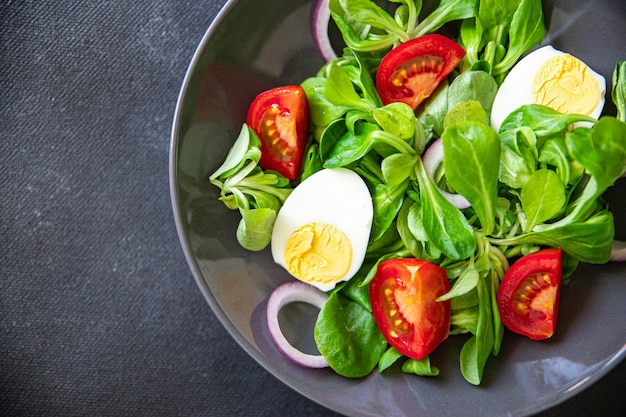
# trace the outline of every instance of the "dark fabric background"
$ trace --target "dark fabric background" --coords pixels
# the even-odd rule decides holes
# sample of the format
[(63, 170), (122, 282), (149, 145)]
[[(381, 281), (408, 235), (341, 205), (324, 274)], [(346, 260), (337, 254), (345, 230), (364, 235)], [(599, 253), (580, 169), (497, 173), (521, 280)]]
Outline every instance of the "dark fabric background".
[[(0, 341), (0, 416), (334, 416), (332, 412), (292, 391), (260, 367), (229, 337), (209, 308), (191, 276), (177, 238), (170, 202), (168, 179), (169, 136), (175, 103), (187, 65), (200, 39), (224, 1), (0, 1)], [(623, 363), (599, 383), (543, 416), (625, 415), (625, 400), (620, 394), (626, 380), (626, 368)]]

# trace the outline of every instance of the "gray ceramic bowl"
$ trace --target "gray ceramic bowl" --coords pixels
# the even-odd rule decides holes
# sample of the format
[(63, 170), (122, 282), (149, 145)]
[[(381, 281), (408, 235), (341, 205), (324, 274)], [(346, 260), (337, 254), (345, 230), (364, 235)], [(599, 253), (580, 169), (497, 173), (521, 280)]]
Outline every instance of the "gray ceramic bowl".
[[(329, 369), (315, 370), (299, 367), (282, 356), (272, 343), (265, 324), (265, 307), (269, 294), (278, 284), (289, 279), (282, 269), (273, 263), (269, 252), (252, 253), (240, 248), (234, 236), (240, 214), (228, 210), (217, 200), (218, 190), (209, 184), (208, 177), (221, 163), (238, 133), (251, 100), (262, 90), (282, 84), (297, 83), (314, 74), (323, 62), (316, 49), (310, 27), (313, 5), (311, 0), (229, 1), (202, 39), (185, 78), (176, 112), (172, 137), (170, 176), (173, 205), (180, 239), (193, 275), (212, 310), (237, 342), (262, 366), (299, 393), (340, 413), (358, 416), (417, 416), (452, 415), (475, 416), (530, 415), (546, 409), (575, 395), (602, 377), (626, 355), (626, 328), (624, 324), (624, 301), (626, 297), (626, 265), (583, 266), (564, 286), (561, 300), (559, 330), (548, 342), (536, 342), (506, 334), (501, 355), (488, 361), (482, 385), (478, 388), (466, 383), (458, 370), (458, 354), (463, 338), (451, 338), (431, 356), (442, 372), (438, 378), (421, 378), (392, 371), (355, 380), (339, 377)], [(624, 1), (545, 1), (549, 34), (546, 41), (583, 59), (609, 80), (616, 60), (626, 58), (626, 9)], [(291, 338), (300, 338), (300, 345), (310, 349), (313, 328), (303, 329), (292, 323), (284, 323)], [(313, 323), (315, 311), (293, 306), (289, 314), (300, 322)]]

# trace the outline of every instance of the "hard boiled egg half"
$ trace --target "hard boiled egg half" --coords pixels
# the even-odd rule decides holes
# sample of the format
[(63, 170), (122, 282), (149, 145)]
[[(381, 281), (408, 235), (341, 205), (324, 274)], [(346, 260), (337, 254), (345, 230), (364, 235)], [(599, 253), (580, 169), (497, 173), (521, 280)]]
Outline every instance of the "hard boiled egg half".
[(561, 113), (572, 114), (583, 114), (599, 119), (604, 106), (606, 90), (605, 78), (593, 70), (582, 61), (567, 53), (557, 50), (553, 47), (548, 45), (534, 51), (523, 58), (512, 68), (500, 87), (494, 101), (491, 116), (491, 125), (498, 132), (503, 121), (509, 114), (523, 105), (530, 104), (540, 104), (548, 106)]
[(343, 168), (322, 169), (308, 177), (293, 190), (277, 214), (271, 238), (271, 250), (274, 261), (285, 268), (295, 278), (313, 285), (323, 291), (328, 291), (334, 288), (338, 282), (349, 280), (358, 270), (364, 261), (373, 219), (373, 206), (372, 199), (366, 184), (360, 176), (351, 170)]

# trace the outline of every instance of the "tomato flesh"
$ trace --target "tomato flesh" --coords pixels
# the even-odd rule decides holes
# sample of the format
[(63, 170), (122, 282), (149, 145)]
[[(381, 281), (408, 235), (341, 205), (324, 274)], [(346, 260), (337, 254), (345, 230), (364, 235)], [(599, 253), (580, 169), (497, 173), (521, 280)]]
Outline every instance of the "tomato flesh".
[(562, 250), (557, 248), (551, 248), (538, 251), (520, 258), (508, 269), (503, 278), (498, 291), (497, 302), (502, 322), (511, 331), (528, 337), (534, 340), (541, 340), (549, 338), (554, 334), (556, 327), (560, 294), (562, 270)]
[(438, 297), (448, 292), (450, 288), (448, 278), (443, 268), (428, 262), (412, 258), (391, 259), (380, 263), (375, 276), (370, 283), (369, 292), (373, 315), (378, 327), (390, 345), (406, 356), (416, 359), (421, 359), (427, 356), (449, 335), (450, 319), (450, 301), (435, 301)]
[(246, 121), (249, 127), (254, 130), (261, 140), (261, 155), (259, 163), (264, 169), (273, 170), (290, 179), (295, 179), (299, 174), (308, 136), (309, 110), (306, 95), (301, 86), (295, 85), (290, 85), (270, 89), (258, 95), (252, 103), (249, 109)]
[(437, 34), (429, 34), (406, 42), (391, 50), (382, 60), (376, 75), (376, 87), (382, 100), (385, 105), (394, 102), (404, 102), (415, 110), (422, 101), (429, 97), (442, 80), (447, 77), (460, 62), (465, 55), (465, 51), (457, 44), (447, 37)]

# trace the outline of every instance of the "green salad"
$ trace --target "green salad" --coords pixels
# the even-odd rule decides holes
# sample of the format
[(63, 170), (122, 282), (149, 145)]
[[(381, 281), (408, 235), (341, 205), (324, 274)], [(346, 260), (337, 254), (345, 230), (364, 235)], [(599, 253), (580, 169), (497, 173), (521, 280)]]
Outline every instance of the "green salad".
[[(282, 335), (276, 336), (278, 348), (297, 362), (310, 367), (329, 366), (341, 376), (356, 378), (399, 364), (403, 372), (432, 377), (440, 372), (429, 356), (448, 337), (466, 338), (459, 354), (460, 371), (469, 383), (479, 385), (489, 357), (498, 355), (505, 332), (540, 340), (551, 337), (557, 329), (560, 288), (581, 263), (600, 264), (610, 261), (616, 225), (602, 194), (626, 172), (626, 61), (616, 61), (609, 94), (604, 78), (576, 57), (547, 45), (540, 47), (545, 35), (541, 0), (443, 0), (432, 10), (423, 10), (422, 1), (414, 0), (332, 0), (321, 2), (343, 36), (345, 49), (299, 85), (281, 86), (261, 93), (253, 102), (238, 137), (222, 166), (209, 176), (227, 207), (240, 212), (241, 220), (235, 235), (244, 248), (257, 251), (271, 247), (273, 258), (292, 275), (296, 284), (277, 291), (270, 321), (285, 302), (310, 300), (305, 293), (312, 293), (320, 310), (314, 336), (320, 355), (295, 354)], [(344, 192), (356, 201), (363, 195), (356, 182), (363, 182), (371, 215), (361, 220), (360, 210), (331, 204)], [(603, 114), (605, 97), (615, 103), (617, 115)], [(326, 182), (314, 180), (325, 171), (334, 171)]]

